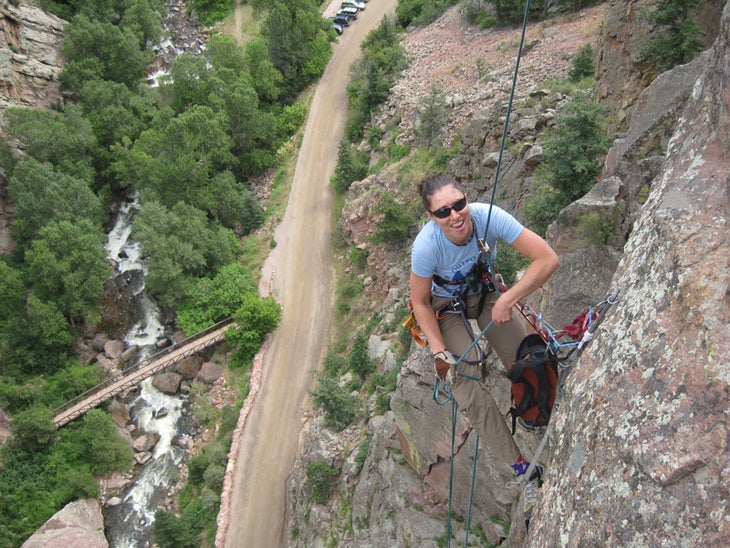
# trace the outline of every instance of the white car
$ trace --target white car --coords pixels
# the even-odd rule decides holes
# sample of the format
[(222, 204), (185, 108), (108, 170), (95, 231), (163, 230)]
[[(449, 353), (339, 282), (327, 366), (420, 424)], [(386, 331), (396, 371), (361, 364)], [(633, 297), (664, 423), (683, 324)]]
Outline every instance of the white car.
[(355, 19), (357, 18), (359, 11), (356, 7), (352, 6), (344, 6), (336, 13), (339, 15), (343, 14)]
[(352, 6), (358, 9), (359, 10), (364, 10), (366, 6), (365, 2), (363, 2), (359, 0), (343, 0), (342, 5), (343, 8), (347, 6)]

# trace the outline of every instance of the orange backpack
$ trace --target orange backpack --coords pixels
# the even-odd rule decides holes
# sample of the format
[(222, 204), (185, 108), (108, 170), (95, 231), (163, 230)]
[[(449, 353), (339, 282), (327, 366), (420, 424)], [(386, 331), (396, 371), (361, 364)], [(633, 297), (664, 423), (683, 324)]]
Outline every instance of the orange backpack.
[(512, 417), (512, 432), (514, 435), (516, 423), (519, 417), (526, 428), (547, 426), (555, 401), (558, 383), (558, 371), (555, 357), (543, 339), (538, 334), (531, 334), (526, 336), (520, 344), (517, 351), (516, 360), (507, 375), (512, 383), (512, 406), (508, 412)]

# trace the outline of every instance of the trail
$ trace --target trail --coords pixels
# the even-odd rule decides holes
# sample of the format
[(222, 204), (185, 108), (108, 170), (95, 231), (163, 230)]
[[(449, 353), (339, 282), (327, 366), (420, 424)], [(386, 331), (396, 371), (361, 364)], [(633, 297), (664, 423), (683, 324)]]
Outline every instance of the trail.
[[(277, 547), (286, 545), (285, 531), (288, 506), (286, 481), (298, 449), (313, 371), (318, 368), (324, 354), (332, 310), (332, 292), (330, 269), (330, 219), (333, 199), (329, 179), (335, 168), (339, 141), (343, 135), (347, 112), (347, 88), (350, 67), (360, 52), (360, 44), (370, 30), (377, 26), (385, 14), (394, 12), (397, 0), (370, 0), (367, 7), (341, 36), (312, 100), (286, 211), (274, 237), (276, 245), (262, 268), (259, 290), (264, 295), (273, 294), (283, 306), (282, 320), (263, 359), (263, 371), (260, 390), (243, 429), (239, 455), (235, 464), (225, 547)], [(333, 2), (324, 15), (334, 13), (337, 5)]]

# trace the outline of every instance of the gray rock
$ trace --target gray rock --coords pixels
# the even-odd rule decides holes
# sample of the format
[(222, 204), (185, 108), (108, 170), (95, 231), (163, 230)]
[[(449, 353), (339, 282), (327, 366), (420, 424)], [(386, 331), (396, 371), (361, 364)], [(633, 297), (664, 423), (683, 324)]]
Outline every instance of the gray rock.
[(166, 394), (175, 394), (178, 392), (183, 376), (175, 372), (164, 372), (156, 374), (153, 378), (152, 385), (158, 390)]
[(221, 365), (210, 362), (207, 362), (202, 364), (201, 368), (196, 378), (206, 384), (212, 384), (220, 378), (222, 377), (226, 369)]
[(73, 547), (96, 548), (105, 548), (109, 546), (104, 534), (104, 524), (100, 504), (94, 499), (85, 499), (71, 502), (55, 514), (28, 539), (22, 544), (22, 548), (66, 548)]

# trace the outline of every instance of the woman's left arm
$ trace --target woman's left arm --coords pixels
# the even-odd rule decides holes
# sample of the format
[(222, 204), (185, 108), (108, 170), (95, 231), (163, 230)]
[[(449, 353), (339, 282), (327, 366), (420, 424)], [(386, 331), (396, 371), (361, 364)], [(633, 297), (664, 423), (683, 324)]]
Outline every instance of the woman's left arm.
[(515, 249), (531, 261), (523, 276), (508, 290), (503, 293), (495, 303), (492, 312), (492, 318), (494, 322), (499, 324), (508, 322), (512, 319), (511, 309), (515, 304), (541, 286), (560, 265), (560, 260), (555, 252), (541, 236), (524, 227), (522, 231), (512, 245)]

